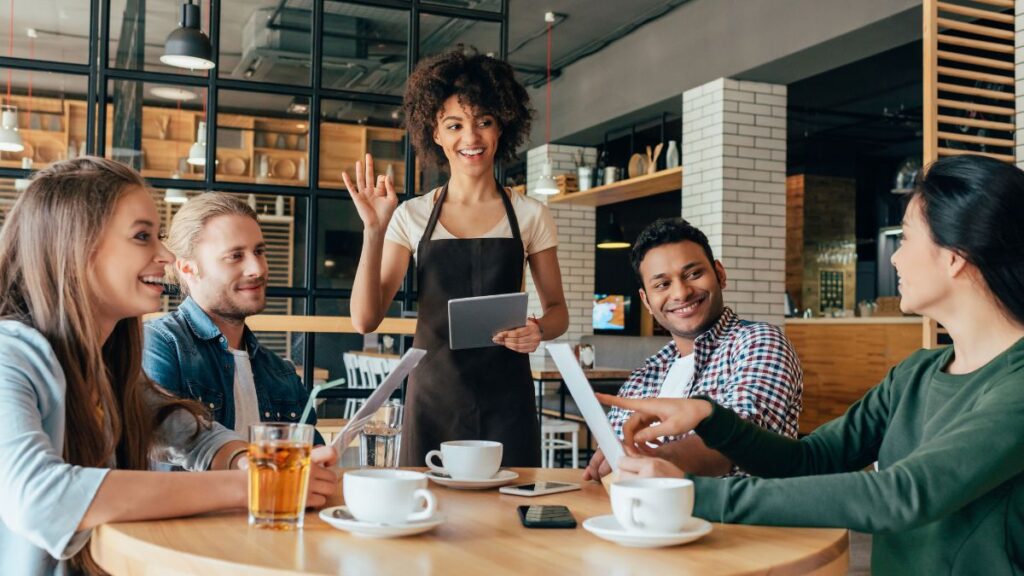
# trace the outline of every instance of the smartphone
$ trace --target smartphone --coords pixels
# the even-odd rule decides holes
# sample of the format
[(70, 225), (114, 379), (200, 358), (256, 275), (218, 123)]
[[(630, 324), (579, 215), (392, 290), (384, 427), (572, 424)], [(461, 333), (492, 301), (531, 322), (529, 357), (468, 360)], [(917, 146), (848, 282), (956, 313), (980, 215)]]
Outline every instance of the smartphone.
[(573, 483), (551, 482), (535, 482), (535, 483), (507, 486), (499, 488), (499, 492), (506, 494), (531, 497), (570, 491), (580, 489), (580, 485)]
[(569, 509), (565, 506), (559, 505), (525, 505), (517, 507), (522, 525), (528, 528), (575, 528), (577, 524)]

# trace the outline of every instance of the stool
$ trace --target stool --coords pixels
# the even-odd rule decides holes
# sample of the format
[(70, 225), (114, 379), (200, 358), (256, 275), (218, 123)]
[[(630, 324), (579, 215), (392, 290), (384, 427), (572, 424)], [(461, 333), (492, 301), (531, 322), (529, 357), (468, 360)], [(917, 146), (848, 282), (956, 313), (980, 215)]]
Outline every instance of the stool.
[[(579, 468), (578, 444), (579, 424), (571, 421), (546, 417), (542, 417), (541, 421), (542, 443), (542, 467), (554, 468), (554, 456), (556, 450), (571, 449), (572, 453), (572, 468)], [(556, 437), (563, 434), (571, 434), (571, 441)]]

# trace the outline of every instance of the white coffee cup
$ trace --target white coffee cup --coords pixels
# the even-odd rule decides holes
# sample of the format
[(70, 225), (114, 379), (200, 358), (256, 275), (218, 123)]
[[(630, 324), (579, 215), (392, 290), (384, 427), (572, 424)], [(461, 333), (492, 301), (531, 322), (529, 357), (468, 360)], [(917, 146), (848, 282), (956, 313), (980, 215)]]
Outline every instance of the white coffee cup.
[(610, 492), (613, 512), (620, 525), (631, 532), (662, 533), (679, 533), (691, 519), (694, 503), (694, 486), (692, 480), (672, 478), (643, 478), (620, 481), (612, 484)]
[[(434, 472), (448, 475), (455, 480), (484, 480), (492, 478), (499, 470), (503, 452), (503, 446), (500, 442), (476, 440), (442, 442), (440, 451), (432, 450), (426, 456), (426, 464)], [(433, 462), (435, 456), (441, 459), (440, 465)]]
[[(433, 494), (426, 489), (428, 482), (425, 474), (413, 471), (388, 469), (364, 469), (346, 472), (343, 478), (343, 491), (345, 502), (351, 514), (359, 521), (389, 524), (401, 524), (429, 519), (433, 516), (437, 508), (437, 503)], [(425, 509), (420, 506), (421, 499), (425, 504)]]

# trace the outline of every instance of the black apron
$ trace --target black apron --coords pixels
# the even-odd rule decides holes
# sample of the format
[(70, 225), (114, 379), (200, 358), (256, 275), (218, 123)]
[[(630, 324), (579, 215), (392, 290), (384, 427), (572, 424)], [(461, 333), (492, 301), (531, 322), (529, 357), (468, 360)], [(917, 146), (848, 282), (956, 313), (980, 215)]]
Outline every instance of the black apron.
[(448, 301), (455, 298), (522, 292), (525, 250), (509, 195), (498, 186), (512, 232), (512, 238), (432, 239), (447, 192), (447, 184), (441, 188), (417, 251), (418, 295), (418, 315), (414, 346), (426, 350), (427, 354), (410, 376), (407, 390), (401, 453), (401, 466), (425, 466), (426, 452), (439, 448), (442, 442), (456, 440), (493, 440), (503, 443), (502, 466), (540, 467), (540, 432), (528, 355), (512, 351), (502, 346), (452, 351), (449, 346)]

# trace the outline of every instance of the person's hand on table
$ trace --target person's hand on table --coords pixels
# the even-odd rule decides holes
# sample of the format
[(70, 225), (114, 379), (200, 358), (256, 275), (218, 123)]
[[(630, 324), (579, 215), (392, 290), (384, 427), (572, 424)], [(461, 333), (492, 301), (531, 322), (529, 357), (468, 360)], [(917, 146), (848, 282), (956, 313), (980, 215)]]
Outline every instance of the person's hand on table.
[(664, 459), (647, 456), (631, 456), (627, 455), (619, 459), (618, 467), (619, 480), (634, 478), (685, 478), (684, 472), (676, 466)]
[(336, 450), (330, 446), (316, 446), (311, 453), (311, 467), (307, 503), (307, 507), (319, 508), (325, 505), (330, 497), (338, 490), (339, 482), (337, 469), (338, 455)]
[(610, 465), (601, 450), (597, 449), (591, 459), (583, 475), (583, 481), (593, 480), (597, 481), (612, 472)]
[(530, 318), (525, 326), (497, 333), (493, 338), (493, 342), (516, 352), (525, 353), (532, 353), (539, 347), (543, 334), (539, 324), (536, 319)]
[[(332, 446), (315, 446), (311, 453), (310, 475), (307, 500), (307, 507), (318, 508), (324, 506), (329, 498), (338, 490), (339, 478), (336, 468), (338, 460), (338, 454)], [(244, 470), (249, 469), (249, 462), (247, 457), (242, 457), (237, 462), (237, 468)]]
[(660, 437), (671, 436), (679, 436), (690, 432), (702, 421), (711, 414), (712, 404), (704, 400), (658, 398), (644, 399), (630, 399), (606, 394), (596, 393), (597, 398), (600, 403), (625, 409), (633, 412), (623, 426), (623, 446), (628, 456), (656, 456), (655, 447), (662, 445)]

